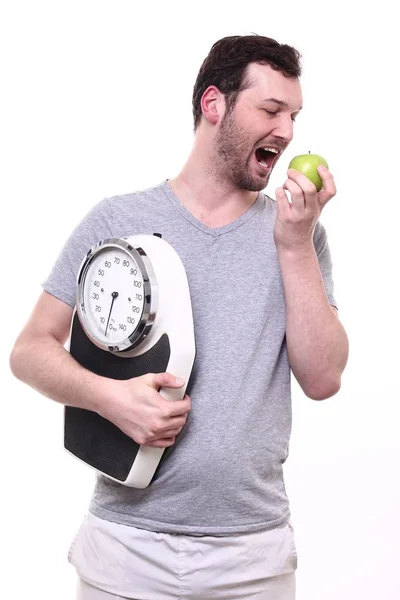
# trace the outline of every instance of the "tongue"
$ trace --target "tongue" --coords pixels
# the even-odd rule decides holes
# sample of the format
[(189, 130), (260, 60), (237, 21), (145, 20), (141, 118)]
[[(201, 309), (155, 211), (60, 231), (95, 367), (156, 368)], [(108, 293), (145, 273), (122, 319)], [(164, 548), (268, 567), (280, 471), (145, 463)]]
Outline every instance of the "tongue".
[(257, 149), (255, 153), (257, 161), (261, 164), (266, 165), (264, 166), (270, 167), (272, 163), (273, 159), (273, 154), (267, 151), (265, 151), (260, 148), (258, 149)]

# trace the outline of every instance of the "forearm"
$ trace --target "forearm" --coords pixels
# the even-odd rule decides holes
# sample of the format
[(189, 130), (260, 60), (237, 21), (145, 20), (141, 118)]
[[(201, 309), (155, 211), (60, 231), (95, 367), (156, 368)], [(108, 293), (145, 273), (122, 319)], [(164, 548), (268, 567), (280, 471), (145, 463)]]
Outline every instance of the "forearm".
[(340, 321), (329, 304), (314, 247), (310, 245), (307, 249), (300, 251), (279, 251), (279, 259), (284, 288), (286, 309), (286, 341), (291, 369), (306, 395), (314, 399), (323, 399), (333, 395), (339, 390), (341, 377), (347, 361), (348, 353), (348, 341), (346, 333)]
[(16, 377), (42, 394), (56, 401), (66, 405), (97, 411), (105, 399), (107, 379), (99, 376), (91, 372), (79, 365), (65, 348), (53, 336), (43, 336), (42, 338), (28, 339), (17, 343), (10, 357), (11, 370)]

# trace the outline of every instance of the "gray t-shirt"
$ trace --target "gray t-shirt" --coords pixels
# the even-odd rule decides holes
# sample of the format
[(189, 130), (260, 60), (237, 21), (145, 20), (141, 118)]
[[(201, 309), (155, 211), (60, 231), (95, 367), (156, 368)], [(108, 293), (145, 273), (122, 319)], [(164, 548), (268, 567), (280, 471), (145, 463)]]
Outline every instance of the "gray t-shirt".
[[(154, 531), (198, 535), (230, 535), (273, 528), (286, 523), (290, 514), (281, 467), (287, 458), (292, 419), (291, 408), (290, 371), (285, 340), (285, 302), (281, 275), (273, 233), (277, 207), (275, 201), (261, 193), (248, 211), (233, 223), (215, 229), (207, 227), (186, 210), (166, 181), (156, 187), (136, 193), (108, 198), (96, 205), (71, 234), (43, 288), (72, 307), (75, 303), (76, 277), (80, 264), (89, 248), (103, 238), (158, 233), (175, 248), (185, 266), (191, 294), (196, 344), (196, 358), (189, 393), (192, 400), (192, 408), (185, 426), (173, 447), (166, 450), (156, 478), (148, 488), (140, 490), (124, 486), (98, 475), (89, 511), (101, 518)], [(314, 243), (329, 302), (334, 306), (331, 260), (324, 227), (318, 221), (314, 235)]]

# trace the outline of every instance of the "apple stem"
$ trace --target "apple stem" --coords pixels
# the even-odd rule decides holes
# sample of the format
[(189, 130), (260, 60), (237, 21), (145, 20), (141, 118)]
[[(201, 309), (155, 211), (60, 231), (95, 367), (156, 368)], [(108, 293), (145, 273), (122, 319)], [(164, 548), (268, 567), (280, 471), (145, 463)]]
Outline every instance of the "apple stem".
[(309, 153), (310, 155), (310, 150)]

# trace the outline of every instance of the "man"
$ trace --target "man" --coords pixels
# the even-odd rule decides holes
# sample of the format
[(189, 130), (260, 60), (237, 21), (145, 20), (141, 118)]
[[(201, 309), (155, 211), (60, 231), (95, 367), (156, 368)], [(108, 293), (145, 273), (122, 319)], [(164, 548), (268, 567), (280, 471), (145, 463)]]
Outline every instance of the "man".
[[(287, 457), (291, 425), (290, 375), (292, 371), (307, 396), (318, 401), (337, 394), (348, 353), (347, 336), (339, 320), (333, 294), (330, 254), (324, 229), (318, 220), (322, 209), (337, 191), (328, 169), (318, 168), (324, 185), (320, 193), (304, 175), (291, 169), (275, 200), (262, 194), (277, 160), (293, 138), (293, 123), (302, 108), (299, 55), (295, 49), (259, 35), (227, 37), (215, 43), (199, 71), (193, 94), (195, 134), (193, 150), (179, 175), (146, 191), (106, 199), (93, 208), (71, 235), (46, 282), (32, 317), (17, 340), (10, 362), (15, 375), (55, 401), (96, 411), (141, 444), (167, 448), (155, 480), (144, 490), (128, 488), (99, 475), (88, 513), (70, 549), (69, 558), (79, 574), (78, 596), (81, 600), (123, 598), (150, 600), (193, 598), (292, 600), (295, 596), (296, 552), (281, 467)], [(63, 347), (68, 335), (75, 298), (77, 270), (87, 250), (101, 239), (158, 231), (176, 249), (186, 268), (192, 300), (197, 354), (189, 395), (180, 401), (168, 402), (156, 392), (161, 387), (181, 387), (173, 374), (150, 374), (123, 382), (100, 377), (80, 367)]]

